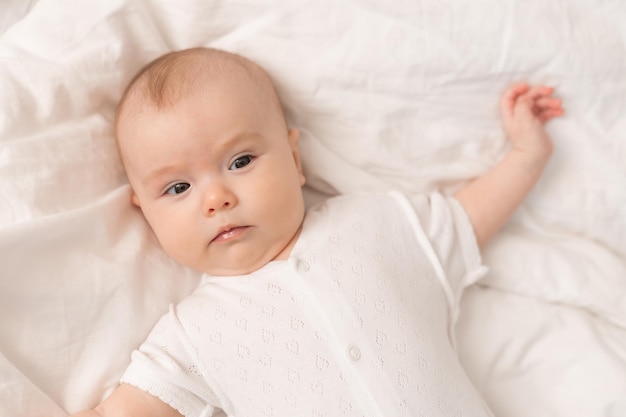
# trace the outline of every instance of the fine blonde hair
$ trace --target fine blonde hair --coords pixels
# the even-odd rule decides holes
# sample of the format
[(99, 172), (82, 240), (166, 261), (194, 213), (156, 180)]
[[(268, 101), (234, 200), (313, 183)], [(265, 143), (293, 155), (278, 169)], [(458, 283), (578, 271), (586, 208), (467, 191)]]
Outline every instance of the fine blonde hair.
[(259, 65), (240, 55), (215, 48), (197, 47), (168, 53), (147, 64), (131, 81), (122, 96), (116, 110), (115, 121), (116, 138), (118, 121), (131, 102), (133, 107), (149, 104), (159, 110), (175, 105), (178, 101), (192, 94), (208, 82), (236, 80), (242, 76), (251, 81), (259, 90), (284, 119), (284, 113), (277, 92), (269, 75)]

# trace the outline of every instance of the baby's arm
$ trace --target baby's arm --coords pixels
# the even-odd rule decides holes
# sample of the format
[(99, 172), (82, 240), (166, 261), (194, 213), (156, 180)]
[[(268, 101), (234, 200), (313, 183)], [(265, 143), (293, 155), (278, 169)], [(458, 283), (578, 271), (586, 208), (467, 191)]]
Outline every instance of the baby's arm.
[(177, 411), (157, 398), (139, 389), (127, 384), (122, 384), (115, 389), (112, 394), (93, 410), (87, 410), (71, 416), (72, 417), (183, 417)]
[(552, 153), (553, 145), (551, 140), (544, 129), (544, 123), (563, 114), (560, 100), (553, 97), (553, 89), (545, 86), (530, 87), (525, 84), (516, 84), (507, 89), (501, 98), (500, 109), (504, 129), (513, 147), (499, 164), (458, 191), (455, 195), (466, 211), (473, 225), (479, 246), (484, 246), (500, 229), (507, 221), (539, 179)]

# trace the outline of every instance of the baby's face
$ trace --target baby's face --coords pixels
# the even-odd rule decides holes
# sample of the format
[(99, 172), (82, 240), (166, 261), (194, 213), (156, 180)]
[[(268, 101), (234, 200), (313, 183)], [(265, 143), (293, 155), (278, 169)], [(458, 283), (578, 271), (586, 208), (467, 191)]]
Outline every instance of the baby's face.
[(129, 117), (121, 117), (118, 126), (118, 137), (128, 176), (134, 191), (133, 202), (139, 206), (165, 251), (179, 262), (199, 271), (215, 275), (235, 275), (249, 273), (276, 259), (286, 259), (298, 235), (304, 214), (304, 206), (301, 188), (304, 182), (297, 149), (298, 131), (287, 129), (281, 116), (260, 96), (256, 95), (244, 83), (227, 87), (216, 85), (159, 111), (149, 105)]

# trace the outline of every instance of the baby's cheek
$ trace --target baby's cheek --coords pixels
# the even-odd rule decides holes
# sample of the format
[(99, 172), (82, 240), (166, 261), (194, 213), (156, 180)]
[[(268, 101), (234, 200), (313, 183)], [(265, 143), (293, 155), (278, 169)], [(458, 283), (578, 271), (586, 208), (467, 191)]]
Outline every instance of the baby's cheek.
[(156, 221), (149, 222), (152, 230), (163, 250), (175, 259), (178, 259), (185, 251), (184, 245), (188, 244), (188, 239), (186, 239), (179, 225), (175, 223), (168, 224), (164, 224), (164, 222)]

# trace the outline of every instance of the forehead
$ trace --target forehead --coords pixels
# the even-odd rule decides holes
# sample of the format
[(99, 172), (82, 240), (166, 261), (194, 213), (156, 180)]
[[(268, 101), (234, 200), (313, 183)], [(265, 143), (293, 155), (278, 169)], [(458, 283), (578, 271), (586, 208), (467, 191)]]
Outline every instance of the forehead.
[(116, 130), (118, 141), (123, 142), (139, 133), (138, 130), (149, 128), (153, 125), (173, 120), (179, 123), (178, 128), (183, 129), (191, 124), (196, 125), (210, 122), (217, 127), (233, 123), (246, 124), (254, 120), (270, 122), (276, 119), (283, 121), (282, 111), (279, 107), (272, 104), (265, 91), (256, 84), (245, 78), (238, 79), (228, 78), (229, 79), (213, 80), (199, 84), (189, 93), (173, 102), (158, 106), (141, 91), (137, 91), (128, 97), (117, 117)]
[(267, 138), (278, 137), (280, 132), (286, 132), (287, 128), (281, 111), (268, 104), (267, 99), (248, 83), (225, 82), (206, 85), (192, 94), (167, 107), (159, 108), (142, 98), (130, 100), (118, 122), (117, 135), (120, 153), (127, 169), (130, 162), (150, 163), (150, 155), (161, 150), (169, 149), (169, 152), (182, 153), (186, 149), (196, 149), (203, 144), (210, 147), (214, 143), (245, 134), (256, 134)]
[[(218, 97), (220, 101), (227, 102), (238, 101), (242, 111), (252, 105), (261, 106), (257, 110), (262, 110), (266, 113), (271, 111), (284, 119), (282, 107), (272, 83), (268, 76), (259, 68), (255, 70), (245, 69), (240, 65), (231, 64), (222, 66), (219, 71), (214, 70), (205, 72), (189, 71), (178, 77), (169, 76), (157, 83), (152, 82), (148, 76), (138, 78), (125, 94), (118, 107), (115, 126), (117, 134), (119, 128), (124, 125), (126, 121), (140, 114), (150, 114), (157, 115), (162, 111), (176, 109), (182, 103), (190, 101), (208, 101), (212, 98)], [(218, 111), (220, 106), (216, 108), (208, 108), (204, 111)]]
[(118, 146), (123, 160), (128, 159), (134, 144), (143, 146), (160, 123), (168, 123), (179, 130), (188, 129), (203, 122), (212, 121), (211, 127), (217, 129), (239, 124), (242, 129), (254, 120), (260, 130), (263, 124), (277, 125), (286, 129), (286, 124), (279, 99), (269, 76), (259, 67), (247, 60), (217, 55), (209, 64), (204, 53), (176, 60), (179, 66), (166, 65), (165, 71), (157, 65), (156, 71), (149, 70), (139, 75), (129, 88), (119, 105), (115, 125)]

